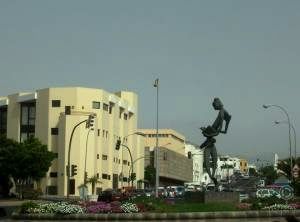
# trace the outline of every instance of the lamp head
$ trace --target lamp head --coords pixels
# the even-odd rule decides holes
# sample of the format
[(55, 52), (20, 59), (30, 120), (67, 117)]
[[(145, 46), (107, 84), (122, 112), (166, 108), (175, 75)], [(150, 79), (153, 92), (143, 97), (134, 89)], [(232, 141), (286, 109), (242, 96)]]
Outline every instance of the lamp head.
[(263, 104), (263, 108), (265, 108), (266, 109), (270, 107), (271, 106), (267, 104)]
[(134, 134), (142, 136), (146, 137), (145, 136), (147, 135), (141, 132), (137, 132)]

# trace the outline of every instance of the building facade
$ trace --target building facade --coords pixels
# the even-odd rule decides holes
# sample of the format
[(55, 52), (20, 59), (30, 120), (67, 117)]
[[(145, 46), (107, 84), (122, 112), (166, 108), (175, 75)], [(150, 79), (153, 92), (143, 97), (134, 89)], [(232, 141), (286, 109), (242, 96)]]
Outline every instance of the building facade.
[[(185, 182), (189, 182), (193, 180), (193, 164), (192, 160), (188, 158), (185, 154), (185, 137), (177, 132), (171, 129), (159, 129), (158, 134), (159, 146), (158, 150), (159, 170), (159, 180), (160, 186), (178, 185), (184, 185)], [(154, 149), (156, 145), (156, 129), (139, 129), (139, 132), (145, 133), (145, 166), (152, 165), (156, 168), (156, 164), (154, 160), (156, 149)]]
[(199, 146), (192, 143), (186, 141), (185, 146), (185, 152), (186, 156), (188, 156), (190, 155), (191, 160), (192, 158), (193, 164), (193, 180), (191, 181), (190, 182), (196, 185), (202, 185), (203, 181), (204, 169), (203, 171), (204, 154), (204, 150), (199, 148)]
[[(123, 91), (116, 93), (109, 93), (103, 90), (99, 89), (76, 87), (66, 87), (64, 88), (49, 88), (43, 89), (30, 93), (19, 93), (0, 98), (0, 131), (8, 136), (7, 137), (21, 142), (25, 140), (30, 136), (34, 136), (41, 140), (41, 142), (47, 145), (49, 150), (57, 154), (57, 158), (53, 162), (46, 177), (41, 182), (41, 187), (44, 193), (62, 196), (67, 196), (67, 181), (66, 168), (68, 161), (70, 137), (75, 125), (82, 122), (76, 129), (73, 136), (70, 152), (70, 165), (77, 166), (77, 175), (71, 178), (70, 183), (70, 194), (79, 196), (78, 186), (84, 183), (84, 176), (91, 177), (95, 175), (100, 179), (101, 183), (96, 185), (98, 189), (115, 188), (120, 188), (128, 184), (129, 171), (131, 167), (131, 162), (129, 152), (125, 149), (115, 150), (116, 140), (121, 139), (123, 144), (127, 146), (131, 152), (133, 159), (144, 154), (144, 150), (143, 137), (136, 135), (127, 136), (137, 131), (137, 127), (138, 115), (137, 111), (138, 103), (138, 98), (136, 94), (131, 92)], [(133, 172), (136, 173), (136, 180), (143, 180), (144, 174), (144, 162), (140, 161), (138, 166), (133, 166)], [(96, 116), (93, 129), (87, 129), (85, 122), (91, 114)]]
[[(172, 129), (159, 129), (158, 132), (158, 139), (159, 143), (158, 146), (167, 148), (173, 151), (182, 155), (185, 155), (185, 137), (181, 134)], [(149, 147), (151, 151), (156, 145), (156, 129), (139, 129), (139, 131), (145, 134), (145, 147)]]

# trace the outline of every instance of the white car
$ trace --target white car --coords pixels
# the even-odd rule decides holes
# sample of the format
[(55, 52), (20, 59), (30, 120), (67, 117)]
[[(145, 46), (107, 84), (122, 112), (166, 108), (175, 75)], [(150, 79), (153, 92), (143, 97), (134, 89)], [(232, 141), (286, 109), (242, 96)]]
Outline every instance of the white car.
[(278, 198), (282, 198), (281, 197), (280, 193), (276, 191), (273, 189), (258, 189), (256, 193), (256, 196), (259, 198), (265, 198), (274, 196)]

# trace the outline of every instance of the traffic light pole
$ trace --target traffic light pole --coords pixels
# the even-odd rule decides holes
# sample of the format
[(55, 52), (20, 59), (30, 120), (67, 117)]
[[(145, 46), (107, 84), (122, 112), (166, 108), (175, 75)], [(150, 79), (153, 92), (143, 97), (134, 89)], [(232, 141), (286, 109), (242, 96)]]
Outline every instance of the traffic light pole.
[(86, 173), (86, 169), (87, 159), (87, 155), (88, 141), (89, 135), (92, 130), (92, 128), (90, 128), (87, 134), (86, 143), (85, 158), (84, 173), (84, 184), (85, 186), (87, 182), (86, 179), (87, 181)]
[[(131, 166), (133, 164), (133, 160), (131, 152), (128, 146), (125, 145), (121, 143), (120, 145), (126, 148), (127, 148), (128, 151), (131, 159)], [(129, 175), (129, 179), (130, 177), (132, 188), (133, 186), (133, 180), (131, 180), (131, 179), (133, 172), (133, 168), (131, 168), (131, 174)], [(123, 166), (123, 163), (122, 164)]]
[(73, 136), (76, 128), (82, 124), (88, 121), (89, 120), (85, 120), (83, 121), (82, 121), (75, 125), (72, 131), (69, 143), (68, 156), (67, 174), (67, 198), (69, 198), (70, 190), (70, 182), (71, 172), (70, 159), (71, 145)]

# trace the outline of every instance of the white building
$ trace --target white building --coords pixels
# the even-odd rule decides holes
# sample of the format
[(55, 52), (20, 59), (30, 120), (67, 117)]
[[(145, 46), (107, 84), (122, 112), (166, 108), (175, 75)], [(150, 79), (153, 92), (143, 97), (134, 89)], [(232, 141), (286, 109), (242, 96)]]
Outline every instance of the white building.
[(192, 158), (193, 162), (193, 181), (189, 181), (192, 182), (195, 184), (200, 185), (201, 183), (201, 176), (203, 173), (203, 150), (198, 147), (200, 146), (190, 143), (191, 142), (186, 142), (185, 145), (185, 155), (188, 156), (190, 152), (190, 157)]
[(236, 157), (231, 157), (227, 155), (222, 156), (218, 157), (218, 160), (216, 174), (216, 178), (220, 181), (225, 181), (229, 180), (230, 176), (231, 176), (236, 172), (240, 172), (240, 159)]

